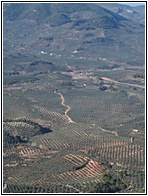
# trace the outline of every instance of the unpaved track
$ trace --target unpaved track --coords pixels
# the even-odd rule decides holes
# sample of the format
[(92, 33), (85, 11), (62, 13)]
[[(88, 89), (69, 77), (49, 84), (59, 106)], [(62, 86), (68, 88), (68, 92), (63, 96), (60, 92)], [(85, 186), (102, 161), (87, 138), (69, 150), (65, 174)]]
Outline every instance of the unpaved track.
[(112, 131), (104, 129), (100, 127), (97, 128), (100, 128), (102, 131), (113, 134), (117, 136), (118, 136), (117, 131)]
[(67, 108), (64, 113), (64, 114), (68, 119), (69, 123), (76, 123), (66, 114), (70, 111), (71, 107), (70, 106), (65, 104), (65, 99), (63, 95), (61, 93), (54, 91), (54, 93), (60, 95), (61, 99), (61, 105), (62, 105)]
[[(67, 108), (64, 113), (64, 114), (68, 119), (70, 124), (71, 123), (76, 123), (66, 114), (70, 111), (71, 107), (70, 106), (65, 104), (65, 99), (63, 95), (61, 93), (54, 91), (54, 93), (60, 95), (61, 99), (61, 105)], [(117, 131), (112, 131), (104, 129), (101, 127), (97, 127), (100, 128), (102, 131), (113, 134), (117, 136), (118, 136)]]
[(122, 82), (118, 82), (120, 81), (115, 80), (105, 77), (101, 77), (103, 80), (112, 82), (116, 84), (116, 85), (120, 85), (129, 86), (136, 87), (140, 88), (145, 89), (145, 87), (140, 85), (128, 83)]

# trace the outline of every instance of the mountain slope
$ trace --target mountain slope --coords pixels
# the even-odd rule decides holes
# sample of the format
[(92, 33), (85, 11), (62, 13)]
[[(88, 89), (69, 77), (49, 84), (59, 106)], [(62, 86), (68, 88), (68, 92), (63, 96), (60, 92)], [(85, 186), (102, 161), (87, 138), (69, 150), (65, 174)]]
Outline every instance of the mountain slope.
[(122, 4), (114, 3), (98, 3), (98, 5), (109, 10), (126, 18), (140, 23), (143, 24), (145, 24), (145, 7), (144, 5), (140, 6), (136, 6), (134, 7)]
[(64, 66), (68, 59), (74, 67), (76, 63), (80, 67), (85, 64), (89, 64), (89, 61), (94, 61), (93, 66), (104, 66), (104, 64), (108, 66), (107, 62), (97, 61), (101, 58), (105, 58), (112, 61), (134, 65), (144, 65), (144, 25), (126, 18), (120, 15), (95, 4), (87, 3), (8, 3), (10, 4), (4, 3), (4, 68), (8, 69), (11, 66), (16, 69), (14, 65), (20, 62), (24, 62), (26, 66), (22, 65), (20, 69), (30, 70), (30, 68), (25, 68), (37, 59), (37, 60), (51, 62), (53, 59), (56, 63), (56, 66)]
[[(102, 7), (100, 7), (104, 5), (108, 8), (107, 4), (101, 4), (101, 6), (97, 6), (95, 4), (75, 3), (52, 3), (54, 4), (48, 3), (30, 3), (32, 4), (24, 3), (12, 3), (5, 6), (4, 4), (4, 20), (8, 20), (13, 21), (17, 19), (31, 19), (42, 23), (46, 18), (46, 22), (50, 17), (54, 17), (56, 21), (57, 20), (56, 15), (60, 14), (64, 14), (66, 17), (67, 13), (70, 17), (70, 14), (81, 12), (79, 13), (85, 12), (87, 16), (87, 20), (92, 18), (98, 20), (104, 20), (101, 22), (109, 25), (112, 21), (113, 21), (117, 23), (117, 25), (122, 25), (122, 21), (127, 21), (127, 19), (126, 18), (121, 16)], [(82, 18), (80, 15), (74, 20), (79, 19), (84, 19), (83, 15), (82, 13)], [(69, 18), (68, 22), (72, 21)], [(91, 14), (90, 15), (90, 16), (87, 15)]]

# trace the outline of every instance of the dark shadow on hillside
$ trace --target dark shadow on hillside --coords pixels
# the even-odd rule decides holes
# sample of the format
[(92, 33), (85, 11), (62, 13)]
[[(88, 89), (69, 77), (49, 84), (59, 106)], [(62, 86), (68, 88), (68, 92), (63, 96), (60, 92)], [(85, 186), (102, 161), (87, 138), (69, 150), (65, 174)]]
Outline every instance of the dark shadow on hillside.
[(45, 127), (40, 127), (40, 129), (37, 133), (37, 135), (40, 134), (44, 134), (49, 133), (54, 131), (50, 129)]

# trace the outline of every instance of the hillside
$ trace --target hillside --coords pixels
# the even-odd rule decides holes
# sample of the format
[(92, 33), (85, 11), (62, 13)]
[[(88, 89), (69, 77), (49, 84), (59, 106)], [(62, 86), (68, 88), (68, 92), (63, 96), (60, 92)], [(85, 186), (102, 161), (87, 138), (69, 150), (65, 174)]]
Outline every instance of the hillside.
[(4, 5), (4, 70), (9, 65), (9, 62), (15, 59), (16, 63), (19, 58), (28, 62), (33, 61), (38, 58), (42, 58), (43, 53), (49, 55), (44, 55), (43, 59), (50, 62), (49, 53), (53, 54), (56, 56), (61, 55), (62, 62), (66, 63), (64, 59), (69, 57), (72, 61), (75, 59), (90, 59), (96, 62), (94, 63), (99, 65), (98, 60), (100, 58), (106, 58), (110, 61), (117, 61), (121, 63), (126, 63), (132, 65), (144, 65), (144, 37), (142, 36), (144, 33), (144, 25), (135, 22), (94, 4), (67, 4), (69, 3), (61, 4), (33, 4), (35, 3), (27, 4), (20, 3), (18, 4), (8, 4)]
[[(145, 28), (140, 7), (135, 8), (114, 4), (107, 4), (85, 3), (3, 3), (3, 122), (3, 193), (41, 193), (112, 193), (145, 193), (145, 53)], [(132, 17), (126, 13), (126, 9), (133, 11)]]
[(126, 18), (140, 23), (143, 24), (145, 24), (145, 6), (143, 5), (138, 6), (134, 6), (134, 7), (122, 4), (114, 3), (98, 3), (97, 5), (101, 6), (109, 10)]

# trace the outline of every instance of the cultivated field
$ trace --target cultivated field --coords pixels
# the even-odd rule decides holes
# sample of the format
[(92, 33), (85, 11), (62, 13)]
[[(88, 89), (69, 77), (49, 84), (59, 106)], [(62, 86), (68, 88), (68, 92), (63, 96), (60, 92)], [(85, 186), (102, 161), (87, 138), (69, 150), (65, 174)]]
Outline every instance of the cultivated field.
[[(114, 175), (118, 171), (127, 171), (126, 178), (127, 188), (120, 192), (142, 192), (145, 186), (144, 174), (145, 168), (145, 142), (144, 138), (145, 134), (144, 95), (144, 84), (142, 80), (134, 79), (129, 82), (128, 78), (132, 77), (135, 73), (134, 71), (130, 72), (118, 70), (111, 72), (106, 71), (102, 72), (98, 71), (94, 72), (88, 70), (87, 76), (81, 69), (81, 71), (87, 78), (69, 78), (63, 73), (59, 74), (57, 73), (45, 75), (40, 75), (40, 80), (23, 85), (17, 84), (4, 86), (4, 111), (3, 115), (4, 121), (3, 127), (4, 139), (4, 192), (9, 193), (71, 193), (88, 192), (91, 187), (96, 183), (102, 181), (102, 174), (107, 173)], [(107, 88), (100, 88), (105, 85)], [(137, 86), (135, 90), (135, 83)]]

